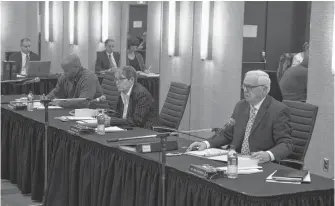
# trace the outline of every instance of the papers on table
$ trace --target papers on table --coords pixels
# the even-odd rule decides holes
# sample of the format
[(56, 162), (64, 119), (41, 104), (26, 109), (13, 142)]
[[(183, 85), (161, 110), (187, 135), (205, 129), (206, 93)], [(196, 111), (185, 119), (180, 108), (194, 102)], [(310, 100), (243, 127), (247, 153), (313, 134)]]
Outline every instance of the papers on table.
[[(252, 158), (248, 156), (240, 155), (238, 155), (238, 167), (244, 168), (257, 167), (258, 165), (259, 160), (257, 159)], [(208, 159), (214, 160), (218, 161), (227, 162), (227, 155), (223, 155), (219, 156), (209, 157)]]
[(161, 74), (151, 73), (147, 73), (140, 71), (136, 73), (140, 74), (138, 75), (149, 77), (159, 77), (160, 75)]
[[(240, 167), (240, 166), (239, 164), (238, 170), (238, 174), (251, 174), (263, 172), (262, 168), (261, 166), (249, 167)], [(224, 170), (225, 170), (226, 172), (227, 168), (228, 167), (218, 167), (215, 169)]]
[[(35, 108), (39, 110), (45, 109), (44, 105), (40, 102), (34, 102), (33, 108)], [(62, 107), (58, 106), (53, 106), (49, 105), (48, 108), (49, 109), (62, 109)]]
[(266, 179), (266, 182), (280, 183), (293, 184), (309, 183), (311, 183), (311, 179), (310, 172), (308, 172), (308, 173), (304, 178), (302, 181), (303, 182), (291, 181), (279, 181), (275, 180), (272, 178), (273, 174), (275, 174), (277, 170), (275, 171), (269, 175)]
[[(215, 148), (210, 148), (202, 151), (193, 151), (185, 152), (185, 154), (201, 157), (210, 157), (224, 155), (225, 157), (228, 152), (228, 150), (224, 150)], [(226, 160), (227, 162), (227, 159)]]
[(60, 119), (62, 121), (66, 121), (81, 120), (95, 120), (95, 118), (91, 117), (82, 117), (66, 116), (63, 116), (59, 117), (55, 117), (55, 119)]
[(105, 130), (106, 133), (112, 132), (125, 131), (127, 131), (119, 127), (115, 126), (109, 126), (111, 127), (106, 127)]

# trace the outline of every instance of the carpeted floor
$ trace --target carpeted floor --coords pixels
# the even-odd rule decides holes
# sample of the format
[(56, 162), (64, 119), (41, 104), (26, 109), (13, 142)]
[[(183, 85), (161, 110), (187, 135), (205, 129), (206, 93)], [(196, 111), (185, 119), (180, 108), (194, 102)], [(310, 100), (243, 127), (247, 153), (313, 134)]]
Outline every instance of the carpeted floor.
[(32, 201), (30, 195), (22, 195), (20, 191), (16, 186), (16, 185), (11, 184), (9, 181), (5, 180), (1, 180), (1, 206), (27, 206), (36, 205), (39, 203), (37, 202)]

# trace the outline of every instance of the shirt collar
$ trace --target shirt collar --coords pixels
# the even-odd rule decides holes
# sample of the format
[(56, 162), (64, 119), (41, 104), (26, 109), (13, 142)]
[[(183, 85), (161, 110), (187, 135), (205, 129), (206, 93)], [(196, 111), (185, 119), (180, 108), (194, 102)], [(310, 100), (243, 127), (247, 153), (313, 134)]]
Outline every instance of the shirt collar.
[(81, 76), (81, 74), (83, 70), (82, 68), (79, 68), (78, 72), (71, 78), (68, 79), (71, 81), (78, 81), (78, 80)]
[[(259, 109), (266, 97), (264, 98), (260, 101), (260, 102), (253, 106), (258, 112)], [(251, 105), (250, 104), (250, 106), (251, 106)]]
[[(107, 57), (109, 54), (106, 50)], [(113, 52), (111, 52), (110, 55), (113, 55)]]
[(26, 57), (28, 55), (29, 57), (29, 53), (27, 54), (26, 54), (21, 51), (21, 55)]

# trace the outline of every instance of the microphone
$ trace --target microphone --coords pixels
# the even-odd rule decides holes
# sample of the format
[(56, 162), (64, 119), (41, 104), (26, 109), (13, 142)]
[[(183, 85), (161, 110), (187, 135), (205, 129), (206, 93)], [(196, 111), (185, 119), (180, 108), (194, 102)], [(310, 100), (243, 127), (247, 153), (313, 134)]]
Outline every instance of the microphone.
[(203, 132), (213, 131), (213, 129), (212, 128), (204, 129), (191, 130), (185, 131), (181, 131), (171, 128), (156, 126), (154, 126), (153, 129), (155, 132), (157, 128), (159, 131), (156, 132), (163, 132), (163, 133), (168, 131), (172, 134), (171, 135), (179, 134), (183, 134), (198, 138), (203, 140), (207, 140), (208, 139), (195, 135), (190, 134), (188, 133)]
[(230, 126), (234, 126), (235, 124), (235, 120), (232, 118), (230, 118), (227, 123), (222, 127), (224, 128), (213, 128), (213, 130), (212, 131), (216, 133), (216, 134), (221, 132), (225, 130), (226, 128)]
[(23, 85), (27, 84), (36, 83), (40, 82), (40, 78), (38, 77), (35, 78), (30, 80), (28, 80), (24, 82), (23, 81)]
[(95, 99), (93, 99), (89, 102), (91, 103), (96, 102), (102, 102), (106, 100), (106, 96), (104, 95), (102, 95), (102, 96)]

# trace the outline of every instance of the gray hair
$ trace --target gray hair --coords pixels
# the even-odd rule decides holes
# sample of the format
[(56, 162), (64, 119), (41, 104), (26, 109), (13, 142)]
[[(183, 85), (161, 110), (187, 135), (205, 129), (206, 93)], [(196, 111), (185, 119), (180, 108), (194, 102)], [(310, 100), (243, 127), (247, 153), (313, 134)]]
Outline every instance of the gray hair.
[(135, 69), (131, 66), (124, 66), (120, 68), (119, 67), (118, 72), (120, 72), (128, 79), (129, 79), (133, 77), (134, 78), (134, 82), (138, 81), (137, 80), (137, 73)]
[(268, 74), (265, 72), (261, 70), (253, 70), (248, 72), (245, 75), (245, 77), (250, 76), (257, 78), (256, 81), (257, 79), (257, 85), (260, 85), (265, 87), (267, 89), (265, 90), (267, 94), (269, 93), (270, 89), (271, 81)]

